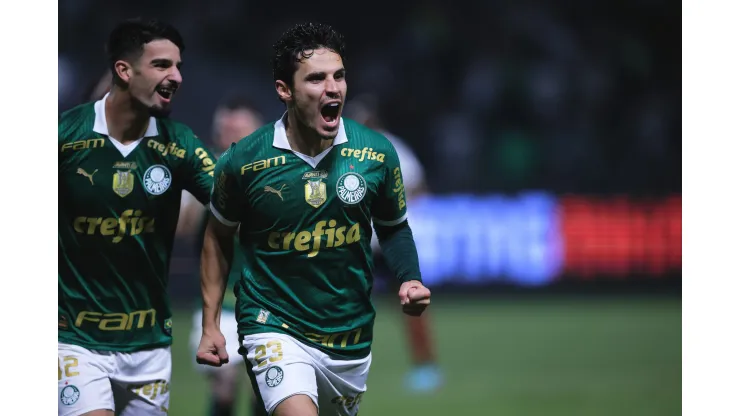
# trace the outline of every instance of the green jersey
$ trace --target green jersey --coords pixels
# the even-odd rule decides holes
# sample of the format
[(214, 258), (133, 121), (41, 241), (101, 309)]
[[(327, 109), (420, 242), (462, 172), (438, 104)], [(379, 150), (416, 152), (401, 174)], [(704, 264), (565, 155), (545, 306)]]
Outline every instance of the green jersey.
[(373, 283), (373, 267), (371, 246), (372, 222), (383, 225), (401, 224), (406, 219), (406, 203), (398, 157), (391, 143), (380, 134), (348, 119), (341, 119), (338, 134), (330, 148), (315, 157), (310, 157), (292, 151), (289, 146), (283, 120), (263, 127), (230, 148), (217, 163), (216, 181), (211, 199), (211, 212), (224, 224), (234, 226), (240, 223), (238, 248), (244, 256), (243, 276), (236, 287), (239, 334), (244, 335), (268, 332), (286, 333), (337, 358), (354, 358), (367, 355), (370, 351), (375, 313), (370, 296)]
[(144, 138), (125, 146), (109, 137), (103, 100), (71, 109), (60, 116), (58, 130), (59, 137), (58, 280), (58, 341), (97, 350), (132, 351), (171, 344), (172, 321), (167, 291), (169, 264), (178, 217), (182, 190), (187, 190), (206, 205), (212, 187), (215, 159), (188, 127), (170, 120), (151, 118)]

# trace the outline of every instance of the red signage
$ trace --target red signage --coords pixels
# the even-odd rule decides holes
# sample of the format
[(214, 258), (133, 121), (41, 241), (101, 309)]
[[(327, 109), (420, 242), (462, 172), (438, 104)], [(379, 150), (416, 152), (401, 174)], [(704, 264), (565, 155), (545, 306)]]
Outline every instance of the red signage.
[(681, 196), (649, 201), (620, 197), (599, 198), (575, 196), (561, 197), (560, 217), (564, 262), (563, 271), (565, 275), (586, 278), (598, 276), (610, 276), (621, 278), (637, 275), (646, 275), (660, 277), (672, 272), (680, 271), (682, 258), (682, 213)]

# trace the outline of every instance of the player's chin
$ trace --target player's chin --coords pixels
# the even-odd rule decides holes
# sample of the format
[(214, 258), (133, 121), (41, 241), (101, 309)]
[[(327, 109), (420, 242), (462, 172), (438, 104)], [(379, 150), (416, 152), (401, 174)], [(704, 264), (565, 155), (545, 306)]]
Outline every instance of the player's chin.
[(336, 119), (330, 120), (325, 120), (322, 116), (317, 124), (317, 131), (320, 136), (324, 139), (329, 140), (333, 140), (337, 136), (339, 129), (339, 117), (336, 117)]

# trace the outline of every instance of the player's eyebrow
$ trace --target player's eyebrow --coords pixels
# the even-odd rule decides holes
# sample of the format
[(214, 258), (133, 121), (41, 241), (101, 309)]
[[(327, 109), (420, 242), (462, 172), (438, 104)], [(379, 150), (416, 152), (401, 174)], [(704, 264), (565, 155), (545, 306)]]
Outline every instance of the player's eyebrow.
[[(152, 66), (161, 67), (167, 68), (173, 65), (173, 61), (169, 59), (163, 58), (154, 58), (156, 59), (152, 59), (151, 64)], [(176, 64), (178, 68), (178, 69), (182, 67), (182, 63), (181, 61)]]
[(312, 72), (308, 73), (305, 77), (306, 80), (318, 80), (322, 79), (326, 77), (326, 73), (322, 71), (315, 71), (317, 72)]
[[(327, 74), (323, 71), (314, 71), (316, 72), (311, 72), (306, 75), (305, 79), (310, 81), (313, 80), (320, 80), (325, 78)], [(346, 71), (345, 68), (341, 68), (334, 72), (335, 76), (337, 75), (344, 76)]]

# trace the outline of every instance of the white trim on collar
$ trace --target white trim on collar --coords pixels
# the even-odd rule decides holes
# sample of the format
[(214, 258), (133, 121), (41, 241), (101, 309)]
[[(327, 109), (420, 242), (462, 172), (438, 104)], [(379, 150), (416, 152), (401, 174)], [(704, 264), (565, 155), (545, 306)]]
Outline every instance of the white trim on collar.
[[(107, 93), (103, 98), (94, 104), (95, 118), (93, 129), (96, 132), (105, 135), (110, 136), (105, 115), (105, 101), (110, 93)], [(149, 122), (147, 129), (142, 137), (151, 137), (159, 135), (157, 127), (156, 118), (151, 116)]]
[(340, 118), (337, 136), (333, 140), (332, 145), (322, 152), (314, 157), (306, 155), (292, 149), (289, 144), (286, 132), (284, 120), (287, 118), (287, 111), (274, 125), (274, 134), (273, 145), (274, 147), (290, 151), (315, 169), (317, 166), (330, 151), (335, 146), (348, 142), (342, 118)]
[[(278, 148), (295, 152), (290, 146), (288, 140), (284, 121), (287, 117), (287, 112), (285, 112), (281, 118), (274, 123), (274, 135), (273, 146)], [(332, 147), (348, 142), (348, 141), (344, 127), (343, 118), (340, 119), (337, 136), (333, 140)]]

